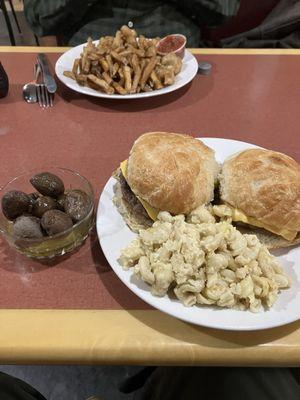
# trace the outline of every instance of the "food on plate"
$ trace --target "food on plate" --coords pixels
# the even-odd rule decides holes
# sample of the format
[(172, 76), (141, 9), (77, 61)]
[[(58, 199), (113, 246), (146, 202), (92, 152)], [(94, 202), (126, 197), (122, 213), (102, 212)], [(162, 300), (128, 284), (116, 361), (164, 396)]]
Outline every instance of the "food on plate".
[(87, 193), (80, 189), (70, 189), (65, 191), (65, 187), (61, 178), (56, 175), (49, 172), (41, 172), (30, 178), (30, 182), (37, 191), (33, 193), (27, 194), (21, 191), (13, 190), (5, 193), (1, 200), (2, 210), (3, 214), (7, 220), (10, 220), (12, 225), (11, 230), (14, 237), (18, 239), (34, 239), (49, 235), (54, 235), (63, 232), (70, 228), (79, 221), (83, 220), (91, 209), (92, 203), (90, 198)]
[(170, 54), (168, 53), (173, 53), (175, 54), (182, 59), (184, 57), (186, 42), (187, 41), (185, 36), (181, 34), (171, 34), (159, 40), (156, 46), (158, 54), (163, 55)]
[(180, 57), (174, 53), (163, 55), (157, 54), (157, 47), (158, 39), (148, 39), (141, 35), (138, 37), (136, 31), (123, 25), (116, 33), (114, 37), (110, 36), (101, 37), (97, 45), (89, 38), (80, 57), (74, 60), (72, 71), (64, 71), (63, 74), (67, 77), (75, 80), (79, 85), (86, 86), (99, 91), (109, 94), (118, 94), (122, 95), (157, 90), (174, 83), (176, 75), (181, 71), (182, 65), (182, 61)]
[(214, 196), (214, 187), (219, 168), (215, 158), (214, 151), (199, 141), (190, 136), (173, 133), (155, 132), (142, 134), (134, 143), (128, 159), (122, 162), (119, 169), (115, 174), (118, 181), (115, 187), (114, 202), (132, 231), (151, 226), (156, 219), (159, 211), (167, 211), (173, 214), (187, 214), (199, 206), (211, 202)]
[(285, 247), (300, 243), (300, 166), (296, 161), (284, 154), (264, 149), (250, 149), (236, 154), (225, 160), (220, 176), (220, 194), (222, 205), (218, 210), (218, 215), (238, 223), (245, 229), (249, 229), (258, 236), (260, 240), (270, 248)]
[(276, 300), (281, 289), (288, 288), (291, 281), (281, 268), (275, 257), (271, 255), (265, 246), (261, 244), (255, 235), (242, 234), (227, 221), (217, 222), (213, 207), (200, 206), (185, 217), (181, 215), (172, 216), (169, 212), (163, 211), (158, 213), (157, 220), (150, 228), (140, 231), (138, 235), (127, 248), (123, 249), (121, 253), (120, 262), (125, 269), (133, 268), (135, 275), (151, 286), (151, 294), (158, 296), (162, 296), (173, 293), (185, 306), (202, 305), (212, 305), (256, 312), (272, 306)]
[[(300, 243), (300, 165), (284, 154), (262, 149), (251, 149), (236, 154), (225, 160), (221, 173), (212, 150), (199, 141), (185, 135), (154, 132), (141, 135), (133, 145), (128, 160), (123, 161), (115, 175), (118, 181), (114, 188), (114, 202), (130, 228), (137, 233), (135, 239), (122, 251), (118, 262), (126, 269), (132, 269), (136, 277), (150, 285), (152, 294), (158, 296), (170, 295), (171, 299), (175, 296), (186, 306), (209, 305), (257, 312), (271, 307), (275, 302), (281, 290), (290, 287), (291, 281), (268, 248), (279, 247)], [(217, 180), (220, 188), (214, 187)], [(219, 197), (213, 195), (219, 191)]]

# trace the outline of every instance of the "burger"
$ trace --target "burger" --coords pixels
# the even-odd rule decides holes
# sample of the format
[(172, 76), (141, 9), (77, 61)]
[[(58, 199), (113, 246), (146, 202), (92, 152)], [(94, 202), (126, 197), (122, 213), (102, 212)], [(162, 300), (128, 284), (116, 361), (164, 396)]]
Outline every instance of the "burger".
[(214, 151), (199, 140), (187, 135), (161, 132), (152, 132), (141, 135), (134, 143), (127, 160), (123, 161), (115, 174), (118, 182), (115, 186), (114, 202), (128, 225), (134, 231), (151, 226), (160, 211), (167, 211), (174, 215), (181, 214), (187, 214), (199, 206), (211, 202), (214, 196), (214, 186), (218, 175), (219, 167), (215, 159)]
[(300, 166), (295, 160), (284, 154), (264, 149), (249, 149), (236, 154), (225, 160), (220, 175), (220, 201), (231, 209), (231, 217), (242, 229), (256, 234), (261, 242), (272, 248), (286, 247), (300, 243)]

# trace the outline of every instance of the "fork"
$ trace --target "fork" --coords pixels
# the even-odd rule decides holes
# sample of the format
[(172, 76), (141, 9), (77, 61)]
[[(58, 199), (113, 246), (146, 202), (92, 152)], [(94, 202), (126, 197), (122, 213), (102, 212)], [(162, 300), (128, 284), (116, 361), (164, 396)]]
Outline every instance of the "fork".
[[(39, 102), (40, 107), (45, 108), (52, 107), (53, 105), (53, 94), (49, 93), (45, 84), (43, 83), (38, 83), (36, 88), (37, 98), (38, 104)], [(42, 73), (41, 68), (38, 62), (37, 62), (36, 66), (37, 70), (37, 75), (41, 77)]]
[(37, 99), (40, 106), (40, 107), (45, 108), (52, 107), (53, 105), (53, 95), (50, 93), (48, 91), (45, 84), (38, 84), (37, 87)]

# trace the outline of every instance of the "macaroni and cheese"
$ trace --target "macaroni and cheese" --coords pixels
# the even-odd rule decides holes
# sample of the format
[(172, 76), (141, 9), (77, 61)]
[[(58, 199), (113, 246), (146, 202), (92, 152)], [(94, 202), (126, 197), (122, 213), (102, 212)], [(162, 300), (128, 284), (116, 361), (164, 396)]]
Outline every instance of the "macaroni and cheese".
[(124, 269), (132, 268), (137, 276), (151, 286), (151, 294), (158, 296), (165, 296), (169, 290), (173, 290), (177, 298), (186, 306), (192, 306), (197, 304), (212, 305), (256, 312), (272, 306), (276, 300), (280, 289), (290, 287), (290, 280), (280, 266), (278, 262), (260, 242), (255, 235), (242, 234), (232, 225), (227, 221), (216, 222), (219, 208), (201, 206), (187, 216), (181, 215), (172, 216), (169, 212), (161, 211), (152, 227), (140, 231), (136, 239), (126, 248), (121, 251), (120, 262)]

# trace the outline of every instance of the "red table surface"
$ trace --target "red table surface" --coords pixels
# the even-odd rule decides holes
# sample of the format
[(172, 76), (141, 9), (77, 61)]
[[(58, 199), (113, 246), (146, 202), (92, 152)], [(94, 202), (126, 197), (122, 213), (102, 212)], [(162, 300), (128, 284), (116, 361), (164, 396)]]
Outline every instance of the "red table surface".
[[(141, 134), (148, 131), (165, 131), (191, 134), (196, 137), (216, 137), (242, 140), (286, 153), (300, 161), (300, 138), (298, 125), (300, 92), (299, 85), (300, 57), (293, 55), (209, 55), (197, 59), (210, 61), (213, 66), (211, 74), (207, 76), (198, 75), (191, 84), (175, 92), (162, 96), (140, 100), (110, 100), (93, 98), (78, 94), (59, 84), (53, 109), (42, 110), (38, 105), (28, 105), (22, 100), (21, 86), (32, 79), (35, 54), (16, 54), (0, 53), (0, 60), (8, 73), (10, 81), (10, 91), (8, 97), (0, 100), (0, 187), (19, 173), (34, 169), (44, 169), (46, 165), (61, 166), (78, 171), (90, 180), (95, 190), (97, 201), (104, 185), (121, 160), (126, 158), (133, 142)], [(9, 249), (8, 245), (1, 239), (0, 246), (0, 308), (81, 309), (146, 309), (150, 308), (127, 289), (113, 273), (104, 257), (94, 233), (78, 252), (47, 264), (28, 259)], [(59, 54), (48, 54), (53, 66)]]

